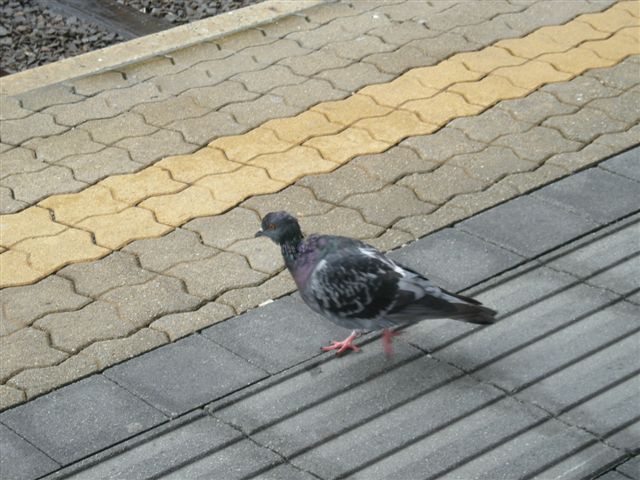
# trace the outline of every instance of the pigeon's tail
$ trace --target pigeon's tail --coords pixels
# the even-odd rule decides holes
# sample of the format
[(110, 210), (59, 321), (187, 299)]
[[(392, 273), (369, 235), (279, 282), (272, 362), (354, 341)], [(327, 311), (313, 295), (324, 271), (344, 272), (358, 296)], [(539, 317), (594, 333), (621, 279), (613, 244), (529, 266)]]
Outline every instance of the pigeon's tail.
[(456, 303), (452, 305), (456, 310), (449, 317), (453, 319), (470, 323), (486, 325), (494, 323), (497, 319), (495, 317), (497, 313), (496, 311), (479, 304)]

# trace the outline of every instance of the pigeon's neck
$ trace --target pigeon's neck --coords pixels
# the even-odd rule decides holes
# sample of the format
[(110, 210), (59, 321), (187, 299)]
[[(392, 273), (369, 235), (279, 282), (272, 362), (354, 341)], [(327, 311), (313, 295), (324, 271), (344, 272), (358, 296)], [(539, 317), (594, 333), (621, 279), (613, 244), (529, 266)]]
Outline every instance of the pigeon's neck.
[(300, 254), (299, 247), (303, 240), (302, 234), (297, 234), (281, 242), (281, 251), (286, 264), (288, 266), (292, 265), (296, 261)]

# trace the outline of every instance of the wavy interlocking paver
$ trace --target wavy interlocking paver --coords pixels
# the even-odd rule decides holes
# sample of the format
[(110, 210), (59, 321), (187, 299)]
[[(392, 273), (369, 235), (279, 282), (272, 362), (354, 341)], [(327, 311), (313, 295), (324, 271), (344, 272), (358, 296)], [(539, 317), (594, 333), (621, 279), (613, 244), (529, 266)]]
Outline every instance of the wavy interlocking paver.
[[(116, 306), (118, 318), (133, 325), (134, 337), (75, 340), (56, 322), (56, 338), (82, 350), (82, 355), (44, 369), (27, 370), (10, 379), (14, 399), (16, 385), (30, 396), (109, 365), (294, 289), (291, 280), (281, 270), (276, 251), (251, 239), (259, 224), (256, 212), (285, 208), (300, 214), (303, 227), (359, 236), (387, 250), (534, 187), (631, 144), (637, 132), (628, 127), (637, 121), (632, 112), (633, 60), (622, 61), (620, 69), (610, 67), (636, 48), (631, 28), (612, 28), (610, 21), (629, 21), (625, 14), (609, 14), (608, 31), (580, 19), (539, 36), (536, 45), (550, 46), (531, 62), (496, 45), (454, 57), (427, 68), (449, 54), (479, 48), (497, 39), (479, 38), (483, 21), (492, 15), (466, 16), (451, 12), (434, 23), (451, 21), (456, 33), (439, 33), (427, 26), (408, 26), (394, 37), (393, 15), (377, 19), (369, 4), (359, 11), (351, 5), (325, 6), (348, 18), (306, 16), (301, 34), (325, 24), (324, 30), (307, 37), (311, 43), (331, 31), (346, 39), (366, 37), (351, 53), (336, 41), (328, 41), (325, 48), (310, 52), (296, 44), (287, 31), (256, 31), (227, 40), (223, 49), (212, 44), (197, 47), (198, 54), (176, 53), (171, 67), (162, 59), (155, 66), (140, 67), (140, 76), (107, 75), (95, 83), (88, 79), (76, 92), (95, 96), (84, 107), (103, 106), (107, 120), (87, 121), (79, 126), (93, 132), (105, 125), (105, 136), (93, 138), (128, 150), (134, 163), (155, 164), (133, 175), (109, 176), (78, 202), (53, 197), (41, 202), (73, 236), (109, 246), (98, 257), (122, 246), (140, 259), (142, 266), (129, 265), (142, 276), (90, 294)], [(540, 10), (539, 5), (497, 5), (491, 25), (510, 20), (496, 35), (519, 36), (545, 24), (562, 23), (583, 11), (605, 8), (576, 2), (571, 5), (560, 4), (555, 12)], [(369, 86), (345, 100), (345, 106), (368, 97), (370, 111), (322, 111), (323, 106), (298, 114), (319, 101), (347, 97), (348, 82), (370, 72), (372, 81), (386, 81), (383, 58), (397, 64), (406, 50), (425, 51), (409, 60), (419, 67), (386, 84)], [(148, 87), (166, 82), (173, 91), (191, 99), (192, 113), (179, 112), (173, 121), (179, 133), (166, 130), (120, 139), (117, 125), (126, 131), (130, 122), (148, 133), (151, 120), (126, 111), (151, 111), (149, 106), (179, 97)], [(455, 185), (477, 182), (476, 193), (459, 192), (448, 203), (445, 183), (442, 199), (422, 201), (406, 185), (411, 177), (462, 171)], [(579, 126), (572, 134), (562, 126), (580, 105), (596, 99), (599, 103), (587, 107), (622, 122), (611, 135)], [(1, 254), (28, 283), (51, 271), (35, 254), (35, 271), (21, 250)], [(221, 118), (217, 108), (234, 114), (245, 130), (274, 117), (262, 127), (236, 137), (222, 137), (208, 121)], [(563, 81), (597, 65), (607, 67), (576, 78), (597, 80), (587, 98), (563, 103), (563, 86), (567, 96), (575, 95), (577, 83)], [(243, 274), (212, 286), (203, 281), (230, 262)], [(191, 155), (162, 158), (182, 152), (156, 146), (168, 138), (189, 153), (212, 139), (211, 145)], [(361, 64), (341, 61), (342, 57), (359, 58), (375, 46), (380, 50), (405, 41), (413, 45), (366, 56)], [(82, 272), (82, 264), (65, 268), (59, 273), (71, 279), (79, 293), (88, 280), (70, 272)], [(419, 20), (420, 14), (399, 4), (383, 7), (398, 15)], [(187, 225), (197, 236), (180, 229), (159, 238), (139, 241), (134, 238), (160, 235), (199, 215)], [(58, 161), (73, 168), (77, 175), (85, 161), (64, 155)], [(251, 80), (275, 71), (283, 76), (268, 86)], [(269, 55), (270, 48), (284, 42), (293, 55)], [(326, 188), (334, 177), (344, 182), (344, 195)], [(313, 71), (299, 71), (287, 62), (302, 58)], [(140, 214), (158, 231), (142, 235)], [(67, 307), (80, 313), (92, 299)], [(425, 136), (461, 115), (472, 115)], [(179, 84), (192, 76), (197, 88)], [(616, 105), (632, 105), (616, 117)], [(136, 106), (125, 97), (140, 92)], [(61, 233), (40, 237), (61, 242)], [(250, 184), (258, 184), (263, 192), (282, 191), (264, 196)], [(596, 134), (595, 144), (585, 148), (585, 140)], [(474, 115), (497, 102), (497, 106), (480, 116)], [(620, 3), (613, 8), (628, 12), (628, 4)], [(119, 270), (114, 268), (106, 277), (117, 279)], [(231, 50), (241, 51), (240, 59), (231, 59)], [(60, 108), (52, 111), (67, 116), (71, 110)], [(217, 299), (195, 312), (205, 299)], [(171, 276), (149, 277), (159, 270)], [(509, 126), (507, 114), (519, 119)], [(357, 180), (353, 168), (364, 169)], [(355, 190), (346, 191), (351, 177)], [(93, 237), (77, 228), (94, 230)], [(401, 147), (388, 148), (405, 138)], [(434, 106), (442, 116), (430, 115)], [(298, 76), (301, 83), (286, 85)], [(332, 173), (305, 177), (338, 168)], [(284, 188), (301, 177), (297, 186)], [(273, 93), (258, 97), (258, 90)], [(434, 14), (445, 7), (435, 4)], [(412, 38), (424, 29), (424, 37)], [(504, 101), (514, 95), (523, 99)]]

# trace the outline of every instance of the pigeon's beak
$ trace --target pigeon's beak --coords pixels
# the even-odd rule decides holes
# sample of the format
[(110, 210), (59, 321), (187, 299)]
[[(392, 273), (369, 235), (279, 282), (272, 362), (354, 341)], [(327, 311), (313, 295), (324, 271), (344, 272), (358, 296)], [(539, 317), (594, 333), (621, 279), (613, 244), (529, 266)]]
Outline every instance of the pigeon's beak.
[(259, 237), (264, 236), (264, 231), (262, 230), (260, 230), (256, 232), (254, 237), (256, 238)]

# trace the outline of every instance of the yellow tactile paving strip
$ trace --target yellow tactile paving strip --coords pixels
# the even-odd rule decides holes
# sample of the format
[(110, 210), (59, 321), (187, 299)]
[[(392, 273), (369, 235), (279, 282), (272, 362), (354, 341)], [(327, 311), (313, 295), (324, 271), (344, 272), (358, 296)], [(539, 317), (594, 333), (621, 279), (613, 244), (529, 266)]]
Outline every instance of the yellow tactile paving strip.
[(640, 53), (640, 26), (633, 0), (616, 4), (604, 12), (582, 15), (562, 26), (544, 27), (522, 38), (503, 40), (479, 51), (458, 54), (434, 66), (413, 69), (390, 82), (366, 87), (345, 100), (321, 103), (294, 117), (272, 120), (245, 134), (219, 138), (194, 154), (167, 158), (137, 173), (110, 177), (79, 193), (52, 196), (21, 212), (1, 217), (0, 247), (7, 250), (0, 254), (1, 287), (30, 284), (71, 263), (98, 259), (136, 239), (158, 237), (195, 217), (219, 214), (251, 196), (279, 191), (305, 175), (331, 171), (355, 157), (384, 151), (408, 136), (430, 134), (455, 118), (479, 114), (498, 101), (525, 96), (545, 84), (566, 81), (589, 69), (614, 65), (630, 55)]

